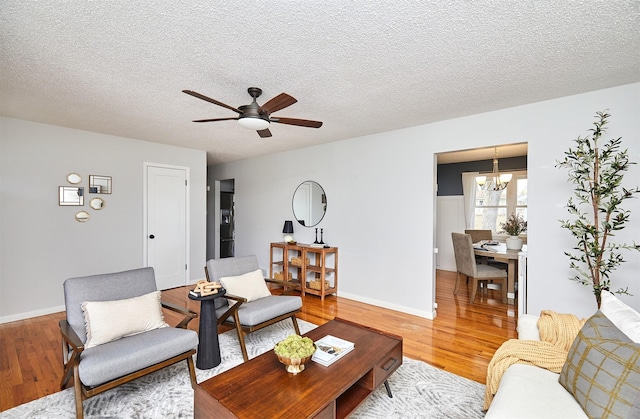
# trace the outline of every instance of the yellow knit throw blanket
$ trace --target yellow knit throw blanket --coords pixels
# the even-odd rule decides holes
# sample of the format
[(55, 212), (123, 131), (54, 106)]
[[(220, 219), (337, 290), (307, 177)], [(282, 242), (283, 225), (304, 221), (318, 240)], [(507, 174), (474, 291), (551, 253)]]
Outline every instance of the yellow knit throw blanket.
[(508, 367), (516, 363), (528, 364), (547, 369), (556, 373), (560, 373), (567, 357), (568, 352), (579, 331), (585, 323), (586, 319), (581, 320), (571, 314), (561, 314), (547, 310), (543, 310), (537, 323), (540, 333), (540, 341), (511, 339), (502, 344), (495, 353), (488, 366), (484, 405), (484, 410), (488, 409), (496, 393), (503, 374)]

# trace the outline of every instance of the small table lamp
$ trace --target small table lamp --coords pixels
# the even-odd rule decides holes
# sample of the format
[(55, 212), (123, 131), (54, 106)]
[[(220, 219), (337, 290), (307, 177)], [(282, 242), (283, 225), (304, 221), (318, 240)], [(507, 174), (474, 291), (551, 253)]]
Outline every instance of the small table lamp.
[(294, 233), (292, 221), (288, 220), (284, 222), (283, 233), (284, 234), (286, 234), (284, 238), (285, 243), (293, 242), (294, 240), (292, 234)]

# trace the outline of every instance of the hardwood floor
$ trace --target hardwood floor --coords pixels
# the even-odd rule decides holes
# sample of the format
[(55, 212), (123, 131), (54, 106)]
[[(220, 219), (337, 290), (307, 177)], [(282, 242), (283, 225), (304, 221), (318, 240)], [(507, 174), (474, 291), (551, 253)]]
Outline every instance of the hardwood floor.
[[(455, 272), (438, 271), (436, 288), (437, 318), (433, 321), (335, 296), (327, 297), (323, 305), (318, 297), (308, 295), (304, 298), (303, 309), (298, 318), (319, 325), (337, 317), (368, 325), (392, 333), (403, 336), (404, 356), (422, 360), (434, 366), (473, 380), (484, 383), (486, 378), (486, 368), (495, 350), (505, 341), (516, 336), (516, 315), (514, 306), (501, 304), (499, 290), (489, 290), (487, 295), (479, 294), (474, 304), (469, 304), (467, 291), (464, 285), (458, 295), (453, 295)], [(64, 312), (0, 325), (0, 412), (13, 407), (58, 391), (62, 372), (61, 359), (61, 348), (58, 321), (64, 319)], [(163, 300), (188, 307), (199, 312), (199, 303), (188, 299), (187, 295), (190, 287), (181, 287), (163, 292)], [(166, 312), (167, 323), (176, 324), (178, 320), (173, 313)], [(197, 330), (198, 319), (190, 323), (189, 328)]]

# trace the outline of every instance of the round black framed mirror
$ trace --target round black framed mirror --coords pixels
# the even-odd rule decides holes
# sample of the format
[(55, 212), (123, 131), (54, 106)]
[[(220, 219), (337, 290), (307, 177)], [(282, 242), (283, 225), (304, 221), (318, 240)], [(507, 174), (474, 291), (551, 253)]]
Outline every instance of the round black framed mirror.
[(294, 216), (300, 225), (311, 227), (318, 225), (325, 215), (327, 207), (327, 200), (325, 192), (321, 185), (314, 181), (304, 181), (296, 189), (293, 196), (292, 204)]

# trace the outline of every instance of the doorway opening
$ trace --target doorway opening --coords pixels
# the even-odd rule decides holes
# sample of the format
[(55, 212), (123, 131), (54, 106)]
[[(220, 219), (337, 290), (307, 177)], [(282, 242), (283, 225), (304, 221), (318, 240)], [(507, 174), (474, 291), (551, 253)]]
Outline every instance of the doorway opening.
[[(435, 258), (435, 269), (456, 272), (456, 267), (451, 236), (451, 232), (463, 232), (468, 229), (483, 229), (483, 216), (485, 208), (477, 206), (482, 204), (465, 198), (463, 191), (463, 174), (474, 173), (490, 176), (493, 168), (493, 161), (497, 150), (500, 173), (526, 173), (528, 147), (526, 142), (512, 145), (498, 145), (490, 147), (440, 153), (435, 155), (436, 165), (437, 190), (435, 198), (435, 247), (437, 251)], [(524, 192), (524, 210), (526, 215), (526, 176), (524, 182), (517, 181), (515, 176), (509, 191), (514, 201), (520, 200), (520, 192)], [(499, 213), (512, 211), (507, 202), (507, 195), (506, 191), (500, 195), (504, 197), (504, 206), (500, 199), (487, 213), (489, 215), (493, 212)], [(511, 304), (509, 309), (515, 316), (515, 307), (521, 313), (521, 307), (525, 302), (521, 300), (524, 293), (513, 293), (509, 296)], [(502, 218), (493, 216), (494, 226), (494, 239), (504, 240), (495, 227)], [(434, 296), (436, 276), (434, 271)], [(524, 191), (520, 190), (524, 184)]]
[(231, 257), (235, 256), (236, 235), (235, 200), (235, 179), (226, 179), (224, 180), (215, 180), (213, 194), (210, 193), (208, 197), (208, 215), (207, 219), (208, 231), (213, 233), (213, 235), (208, 234), (207, 247), (207, 259), (215, 259)]

